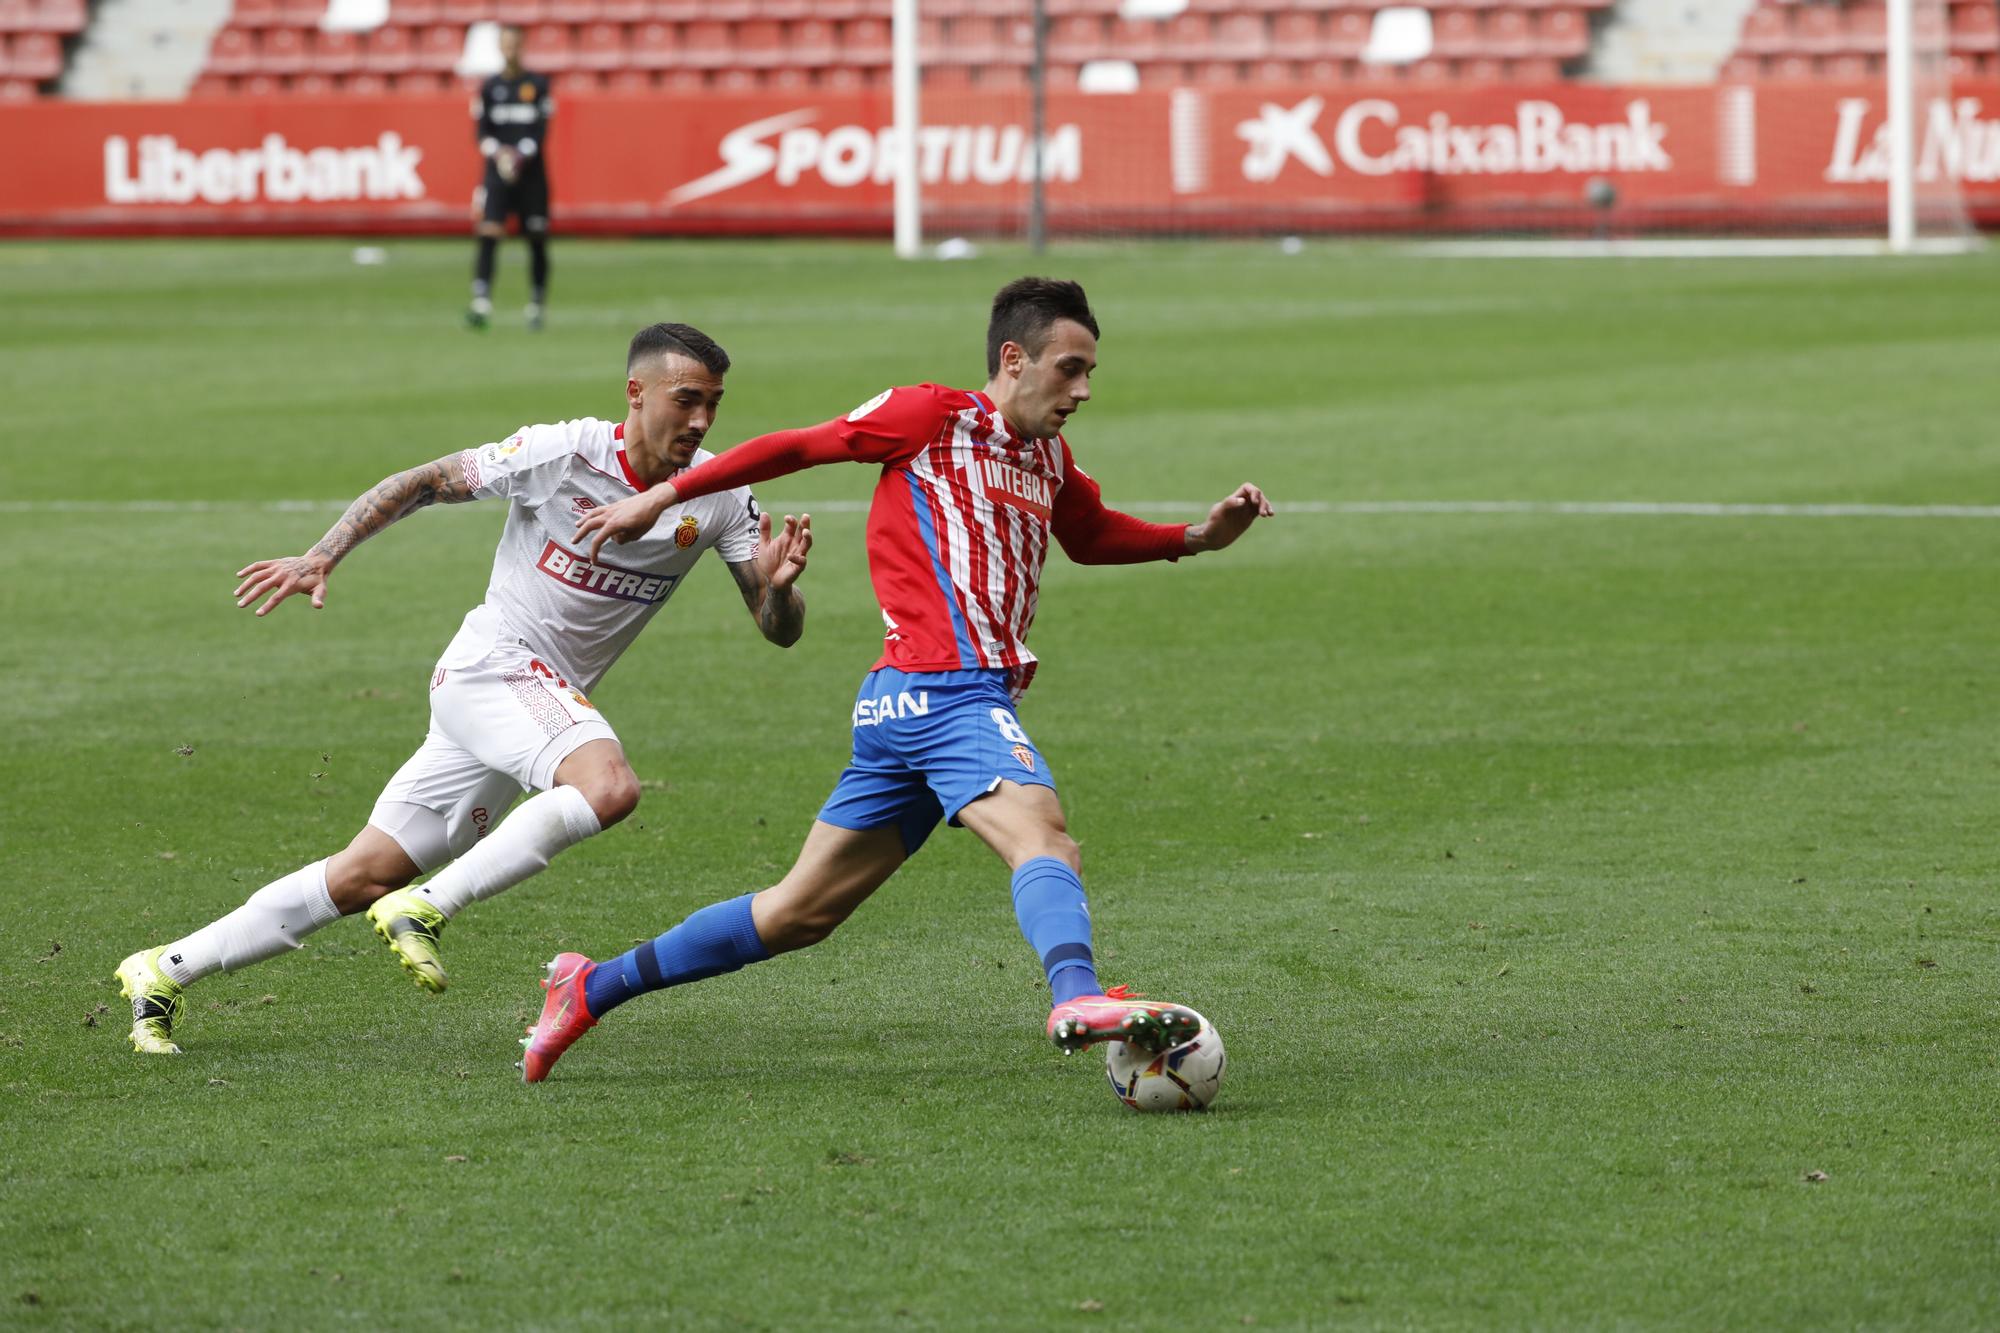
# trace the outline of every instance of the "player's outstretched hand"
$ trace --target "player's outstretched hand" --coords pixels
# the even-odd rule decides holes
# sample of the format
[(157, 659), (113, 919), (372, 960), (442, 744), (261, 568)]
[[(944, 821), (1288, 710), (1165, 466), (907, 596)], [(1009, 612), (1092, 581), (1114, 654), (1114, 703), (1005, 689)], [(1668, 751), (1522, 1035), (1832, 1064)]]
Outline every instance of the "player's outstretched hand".
[(590, 509), (578, 523), (573, 541), (579, 545), (589, 538), (589, 559), (596, 564), (602, 545), (608, 540), (625, 543), (643, 535), (653, 527), (661, 514), (678, 498), (670, 484), (663, 483), (652, 489), (605, 506)]
[(322, 609), (325, 603), (331, 566), (318, 557), (309, 555), (258, 561), (236, 572), (240, 580), (234, 594), (238, 608), (246, 607), (268, 593), (268, 597), (254, 613), (261, 618), (293, 594), (309, 594), (313, 609)]
[(1246, 531), (1257, 518), (1274, 516), (1275, 511), (1261, 490), (1253, 484), (1245, 483), (1229, 496), (1215, 505), (1204, 523), (1190, 530), (1188, 540), (1190, 551), (1219, 550), (1231, 544)]
[(771, 589), (782, 590), (793, 585), (807, 566), (807, 555), (812, 543), (809, 514), (801, 514), (796, 519), (790, 514), (783, 516), (783, 528), (774, 538), (772, 516), (766, 512), (759, 517), (760, 542), (756, 562)]

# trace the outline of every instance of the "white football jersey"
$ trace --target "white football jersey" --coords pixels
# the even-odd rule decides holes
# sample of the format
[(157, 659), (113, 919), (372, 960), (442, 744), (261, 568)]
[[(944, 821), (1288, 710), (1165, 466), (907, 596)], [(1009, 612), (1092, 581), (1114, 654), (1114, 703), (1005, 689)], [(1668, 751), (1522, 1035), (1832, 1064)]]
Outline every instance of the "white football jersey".
[[(731, 564), (752, 559), (758, 547), (758, 509), (747, 487), (672, 506), (646, 535), (622, 545), (607, 541), (596, 564), (572, 540), (578, 520), (589, 511), (647, 489), (632, 470), (622, 445), (623, 424), (584, 418), (560, 423), (525, 427), (506, 440), (461, 452), (464, 474), (476, 498), (506, 498), (511, 501), (484, 602), (469, 613), (445, 657), (446, 662), (474, 657), (502, 637), (519, 641), (583, 692), (589, 693), (711, 545)], [(696, 450), (690, 467), (712, 457), (707, 450)]]

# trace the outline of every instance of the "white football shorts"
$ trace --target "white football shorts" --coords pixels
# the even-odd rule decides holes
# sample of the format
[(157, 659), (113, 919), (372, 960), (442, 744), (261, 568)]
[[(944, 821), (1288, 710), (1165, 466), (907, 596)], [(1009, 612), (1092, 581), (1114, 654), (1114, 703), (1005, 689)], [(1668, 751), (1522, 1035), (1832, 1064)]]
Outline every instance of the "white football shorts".
[(524, 790), (547, 790), (564, 758), (594, 740), (617, 740), (615, 732), (587, 699), (532, 653), (512, 640), (469, 634), (471, 618), (432, 673), (430, 730), (421, 748), (396, 772), (379, 797), (368, 822), (392, 837), (426, 874), (464, 853), (495, 824)]

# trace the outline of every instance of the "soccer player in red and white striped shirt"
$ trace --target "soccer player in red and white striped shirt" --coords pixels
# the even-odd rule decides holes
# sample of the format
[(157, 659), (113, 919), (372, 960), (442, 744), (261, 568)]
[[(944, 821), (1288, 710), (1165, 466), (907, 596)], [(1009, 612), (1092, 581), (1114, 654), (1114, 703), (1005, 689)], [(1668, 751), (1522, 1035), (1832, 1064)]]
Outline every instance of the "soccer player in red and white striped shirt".
[(1037, 665), (1027, 643), (1051, 536), (1071, 559), (1086, 565), (1166, 560), (1226, 547), (1272, 509), (1256, 486), (1243, 484), (1195, 525), (1149, 523), (1104, 507), (1097, 484), (1077, 466), (1061, 430), (1090, 395), (1099, 328), (1079, 284), (1026, 277), (1004, 287), (994, 300), (987, 336), (988, 382), (977, 392), (927, 384), (888, 390), (832, 422), (754, 439), (642, 493), (584, 516), (575, 539), (597, 548), (650, 529), (665, 506), (827, 463), (862, 462), (881, 468), (866, 532), (871, 574), (886, 626), (884, 653), (864, 679), (853, 710), (853, 755), (788, 875), (775, 886), (704, 908), (665, 934), (601, 964), (569, 952), (551, 962), (543, 1018), (530, 1033), (523, 1068), (528, 1082), (540, 1081), (571, 1042), (613, 1006), (639, 993), (713, 976), (824, 939), (919, 847), (939, 820), (971, 829), (1009, 865), (1020, 928), (1041, 959), (1053, 993), (1047, 1033), (1066, 1052), (1114, 1038), (1162, 1048), (1194, 1035), (1200, 1016), (1182, 1006), (1145, 1000), (1098, 982), (1079, 862), (1047, 764), (1013, 711)]

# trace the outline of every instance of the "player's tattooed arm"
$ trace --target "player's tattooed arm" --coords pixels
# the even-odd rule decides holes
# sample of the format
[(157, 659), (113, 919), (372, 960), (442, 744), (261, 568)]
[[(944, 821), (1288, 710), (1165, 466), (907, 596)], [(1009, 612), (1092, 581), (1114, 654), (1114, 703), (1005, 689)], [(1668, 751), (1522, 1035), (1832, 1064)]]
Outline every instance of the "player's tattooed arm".
[(334, 565), (359, 543), (416, 510), (437, 503), (458, 503), (474, 498), (460, 455), (455, 453), (386, 478), (356, 499), (324, 537), (302, 556), (258, 561), (237, 572), (240, 582), (234, 593), (240, 608), (266, 597), (255, 613), (261, 617), (294, 593), (308, 593), (315, 610), (324, 606), (328, 577)]
[(782, 530), (774, 538), (769, 514), (759, 514), (760, 543), (757, 554), (749, 561), (730, 563), (729, 568), (763, 636), (784, 648), (798, 641), (804, 630), (805, 605), (794, 584), (805, 568), (812, 539), (809, 515), (785, 516)]

